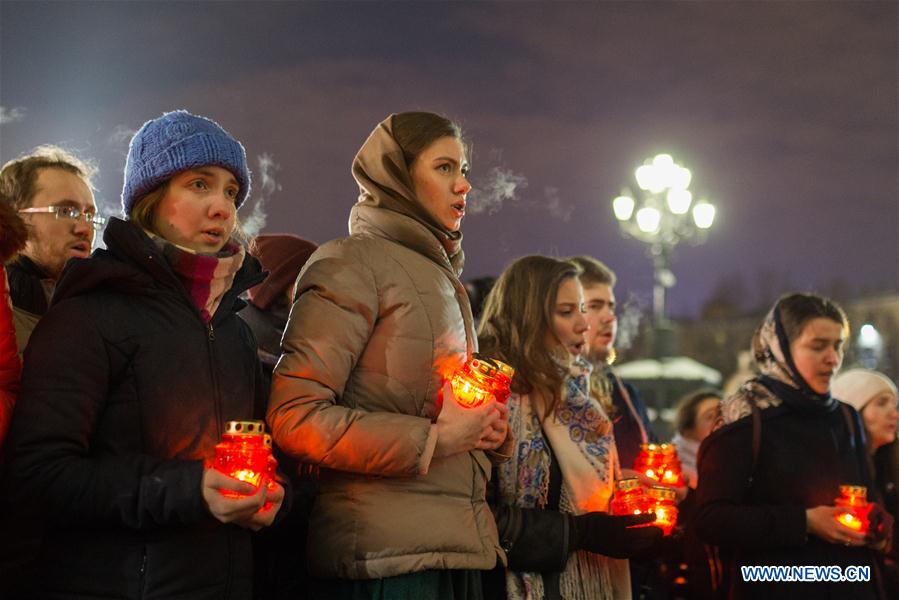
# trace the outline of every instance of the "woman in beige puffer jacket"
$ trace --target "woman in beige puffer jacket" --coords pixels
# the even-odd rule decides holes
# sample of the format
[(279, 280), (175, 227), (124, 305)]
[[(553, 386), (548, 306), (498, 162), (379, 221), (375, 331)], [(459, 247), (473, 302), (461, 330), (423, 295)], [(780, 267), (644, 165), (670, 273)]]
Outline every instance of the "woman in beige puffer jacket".
[(295, 301), (282, 343), (284, 353), (275, 371), (268, 417), (276, 443), (290, 455), (321, 467), (321, 492), (311, 516), (308, 550), (310, 572), (321, 579), (322, 597), (479, 597), (479, 570), (493, 568), (501, 552), (493, 519), (484, 498), (491, 465), (485, 450), (497, 459), (496, 449), (507, 439), (506, 408), (492, 402), (472, 410), (459, 407), (444, 379), (477, 348), (468, 296), (458, 278), (464, 259), (459, 228), (464, 214), (468, 166), (459, 129), (452, 122), (431, 113), (401, 113), (380, 123), (359, 151), (353, 163), (353, 174), (360, 187), (360, 199), (350, 212), (349, 237), (327, 243), (314, 253), (299, 277)]

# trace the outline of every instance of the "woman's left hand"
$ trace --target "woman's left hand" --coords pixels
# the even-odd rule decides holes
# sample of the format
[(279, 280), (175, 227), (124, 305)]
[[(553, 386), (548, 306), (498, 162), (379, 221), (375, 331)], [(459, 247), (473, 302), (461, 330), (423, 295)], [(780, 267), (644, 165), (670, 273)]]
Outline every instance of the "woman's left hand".
[(493, 422), (485, 431), (478, 443), (477, 448), (484, 450), (494, 450), (502, 445), (505, 441), (507, 437), (509, 428), (508, 421), (509, 411), (508, 407), (503, 404), (496, 402), (495, 407), (500, 416), (500, 418)]
[(265, 504), (249, 518), (245, 520), (234, 522), (238, 525), (256, 531), (271, 525), (274, 519), (281, 507), (284, 497), (285, 492), (283, 487), (273, 479), (270, 483), (262, 482), (266, 489)]
[(869, 526), (866, 539), (870, 547), (877, 550), (888, 551), (892, 548), (892, 539), (894, 520), (892, 516), (877, 503), (871, 503), (871, 509), (868, 514)]
[(819, 506), (805, 510), (808, 533), (815, 535), (826, 542), (848, 546), (863, 546), (867, 543), (864, 534), (849, 528), (838, 522), (835, 518), (844, 510), (839, 507), (833, 506)]

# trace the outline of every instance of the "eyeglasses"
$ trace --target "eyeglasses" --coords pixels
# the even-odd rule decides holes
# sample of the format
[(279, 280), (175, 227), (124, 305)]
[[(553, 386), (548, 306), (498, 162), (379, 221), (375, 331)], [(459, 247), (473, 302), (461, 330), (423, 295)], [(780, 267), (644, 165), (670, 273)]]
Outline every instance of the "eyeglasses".
[(106, 224), (107, 219), (93, 212), (85, 212), (78, 208), (70, 206), (49, 206), (47, 207), (36, 207), (20, 209), (18, 213), (45, 213), (54, 214), (56, 219), (62, 219), (81, 220), (91, 225), (96, 231)]

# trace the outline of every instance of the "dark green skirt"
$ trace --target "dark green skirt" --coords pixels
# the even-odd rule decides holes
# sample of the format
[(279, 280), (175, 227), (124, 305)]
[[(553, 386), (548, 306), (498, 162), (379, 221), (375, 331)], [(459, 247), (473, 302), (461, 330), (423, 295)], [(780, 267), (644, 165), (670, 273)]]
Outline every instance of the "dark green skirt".
[(354, 580), (340, 579), (318, 580), (312, 582), (310, 598), (314, 600), (484, 600), (481, 585), (481, 572), (476, 570), (431, 570), (373, 580)]

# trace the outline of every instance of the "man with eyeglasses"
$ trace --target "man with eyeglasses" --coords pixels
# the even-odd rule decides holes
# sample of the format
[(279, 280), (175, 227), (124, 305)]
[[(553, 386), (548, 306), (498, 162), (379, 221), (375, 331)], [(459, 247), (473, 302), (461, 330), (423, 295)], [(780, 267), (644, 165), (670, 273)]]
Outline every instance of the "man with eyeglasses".
[(28, 238), (24, 249), (6, 267), (13, 306), (18, 348), (21, 355), (37, 322), (46, 311), (57, 280), (67, 260), (72, 257), (85, 258), (90, 255), (95, 232), (105, 220), (98, 215), (91, 187), (91, 177), (94, 173), (94, 168), (62, 149), (54, 146), (42, 146), (27, 155), (6, 163), (0, 171), (0, 201), (10, 203), (23, 219), (28, 229)]

